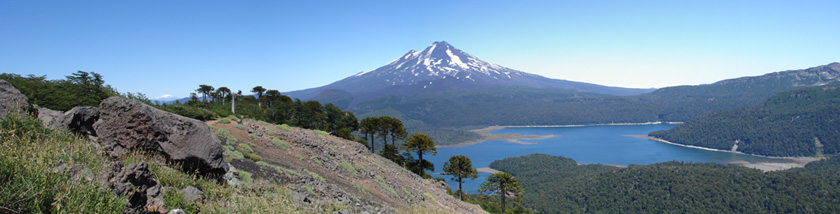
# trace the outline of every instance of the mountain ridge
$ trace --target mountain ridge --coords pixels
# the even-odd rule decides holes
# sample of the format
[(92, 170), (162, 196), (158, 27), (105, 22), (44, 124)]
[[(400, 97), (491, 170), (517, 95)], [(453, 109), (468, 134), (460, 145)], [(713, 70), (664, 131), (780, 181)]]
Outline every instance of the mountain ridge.
[(329, 90), (333, 94), (338, 92), (352, 94), (353, 100), (348, 107), (352, 107), (361, 102), (377, 98), (395, 95), (408, 95), (463, 91), (474, 89), (502, 87), (515, 87), (573, 91), (615, 95), (634, 95), (653, 91), (653, 89), (635, 89), (606, 86), (594, 84), (549, 78), (509, 68), (489, 62), (484, 61), (461, 50), (444, 41), (437, 41), (420, 51), (412, 50), (385, 65), (375, 69), (358, 73), (354, 75), (324, 86), (284, 93), (295, 98), (317, 100), (323, 102), (332, 102), (336, 100), (319, 98), (319, 94)]

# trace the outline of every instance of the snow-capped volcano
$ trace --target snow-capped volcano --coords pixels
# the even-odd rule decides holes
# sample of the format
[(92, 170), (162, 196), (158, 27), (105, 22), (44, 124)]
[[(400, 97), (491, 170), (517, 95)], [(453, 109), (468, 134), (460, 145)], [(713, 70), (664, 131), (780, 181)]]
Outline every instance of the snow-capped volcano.
[(602, 86), (593, 84), (553, 79), (508, 68), (485, 61), (466, 53), (443, 41), (439, 41), (420, 51), (411, 51), (383, 66), (369, 71), (362, 72), (325, 86), (286, 93), (292, 97), (325, 101), (333, 100), (337, 97), (352, 97), (354, 103), (375, 98), (393, 95), (408, 95), (426, 93), (441, 93), (493, 87), (516, 87), (550, 89), (559, 89), (617, 95), (627, 95), (638, 94), (653, 91), (649, 89), (631, 89)]
[[(433, 44), (421, 51), (411, 51), (383, 66), (376, 69), (359, 73), (345, 80), (356, 79), (375, 79), (379, 82), (372, 85), (360, 85), (357, 90), (373, 89), (385, 86), (407, 86), (420, 85), (427, 89), (433, 86), (435, 81), (458, 82), (459, 88), (471, 88), (470, 85), (492, 85), (496, 84), (509, 85), (524, 77), (539, 78), (543, 77), (511, 69), (481, 60), (454, 47), (444, 41), (440, 41)], [(437, 90), (441, 87), (433, 87)], [(518, 85), (523, 83), (513, 84)]]

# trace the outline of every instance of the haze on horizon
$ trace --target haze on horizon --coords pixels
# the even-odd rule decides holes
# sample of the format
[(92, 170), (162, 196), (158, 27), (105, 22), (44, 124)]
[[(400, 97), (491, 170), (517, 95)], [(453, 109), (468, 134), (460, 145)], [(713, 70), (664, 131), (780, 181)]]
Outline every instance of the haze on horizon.
[(836, 51), (840, 45), (836, 37), (840, 31), (834, 9), (840, 6), (838, 1), (677, 1), (610, 2), (606, 1), (561, 2), (557, 1), (523, 2), (488, 1), (478, 2), (398, 2), (384, 1), (368, 2), (324, 1), (281, 2), (271, 1), (154, 1), (132, 2), (93, 1), (76, 2), (56, 1), (49, 2), (0, 1), (0, 63), (5, 73), (46, 75), (51, 79), (58, 79), (79, 70), (104, 74), (106, 82), (122, 92), (142, 92), (153, 98), (168, 94), (184, 98), (200, 84), (224, 86), (247, 93), (255, 85), (282, 91), (292, 91), (325, 85), (360, 72), (378, 68), (412, 50), (421, 50), (435, 41), (445, 41), (478, 58), (510, 68), (554, 78), (613, 86), (645, 88), (712, 83), (719, 80), (785, 70), (802, 69), (838, 61)]

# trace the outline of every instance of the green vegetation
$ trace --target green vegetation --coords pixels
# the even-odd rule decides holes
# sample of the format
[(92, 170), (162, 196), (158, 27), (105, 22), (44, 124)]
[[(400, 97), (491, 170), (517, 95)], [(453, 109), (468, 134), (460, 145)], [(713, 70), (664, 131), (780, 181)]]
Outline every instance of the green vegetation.
[(295, 175), (298, 176), (302, 176), (300, 173), (294, 170), (285, 168), (280, 166), (275, 165), (262, 161), (257, 161), (256, 163), (261, 166), (271, 168), (276, 170), (277, 171), (281, 171), (287, 174)]
[(402, 189), (406, 195), (406, 196), (413, 197), (414, 197), (414, 195), (406, 189), (403, 187)]
[[(405, 138), (407, 134), (406, 130), (402, 123), (399, 119), (386, 116), (382, 116), (378, 117), (370, 117), (362, 119), (359, 123), (359, 132), (363, 135), (366, 142), (370, 142), (368, 145), (372, 152), (376, 153), (376, 136), (382, 137), (385, 147), (382, 151), (381, 155), (387, 159), (391, 160), (399, 165), (401, 165), (403, 161), (397, 150), (396, 144), (396, 140), (401, 140)], [(391, 144), (389, 145), (387, 141), (388, 136), (391, 136)]]
[(225, 140), (226, 144), (229, 145), (235, 145), (237, 141), (237, 139), (228, 131), (224, 129), (219, 129), (216, 131), (216, 135), (224, 140)]
[(837, 76), (838, 72), (825, 66), (806, 69), (773, 73), (761, 76), (741, 78), (721, 81), (713, 84), (694, 86), (680, 86), (663, 88), (650, 93), (633, 96), (612, 96), (574, 91), (516, 88), (501, 88), (481, 89), (450, 93), (441, 93), (383, 97), (358, 104), (353, 111), (362, 118), (372, 116), (385, 115), (400, 118), (408, 129), (429, 134), (441, 145), (451, 144), (479, 138), (477, 134), (466, 131), (461, 127), (473, 127), (493, 125), (564, 125), (618, 123), (639, 123), (655, 121), (684, 121), (710, 113), (755, 105), (780, 92), (826, 83), (831, 75)]
[(245, 153), (244, 156), (245, 157), (255, 162), (261, 161), (262, 159), (262, 157), (256, 154), (252, 153)]
[(354, 187), (355, 188), (360, 191), (360, 192), (367, 193), (367, 191), (359, 185), (354, 181), (353, 180), (352, 184)]
[(88, 168), (96, 175), (109, 161), (106, 157), (96, 155), (96, 149), (85, 140), (80, 139), (68, 132), (54, 131), (42, 128), (39, 120), (18, 118), (11, 116), (0, 119), (0, 168), (0, 212), (41, 213), (118, 213), (125, 209), (123, 202), (127, 200), (99, 187), (95, 182), (82, 179), (78, 181), (71, 182), (65, 172), (54, 172), (57, 163), (63, 162)]
[(426, 169), (434, 171), (434, 165), (430, 162), (423, 159), (423, 154), (430, 153), (435, 156), (437, 152), (434, 142), (431, 138), (426, 135), (422, 133), (415, 133), (410, 136), (406, 139), (406, 143), (402, 144), (402, 148), (408, 152), (416, 152), (418, 156), (418, 160), (415, 162), (407, 164), (408, 169), (417, 174), (421, 176), (426, 176)]
[(319, 165), (323, 165), (321, 161), (317, 158), (314, 156), (310, 156), (310, 160), (311, 160), (317, 164)]
[(517, 179), (510, 174), (505, 172), (499, 172), (492, 174), (487, 178), (485, 182), (481, 184), (479, 192), (484, 193), (488, 193), (491, 197), (495, 196), (499, 198), (501, 203), (501, 211), (503, 214), (506, 210), (506, 203), (509, 197), (515, 202), (521, 202), (521, 199), (523, 192), (522, 186), (520, 184)]
[(713, 163), (692, 163), (670, 162), (622, 168), (594, 164), (590, 165), (579, 165), (573, 160), (567, 158), (536, 154), (496, 161), (491, 164), (492, 168), (508, 172), (515, 175), (527, 192), (523, 198), (525, 205), (543, 213), (569, 212), (574, 213), (636, 213), (641, 212), (664, 213), (790, 213), (805, 210), (816, 213), (831, 213), (840, 208), (840, 175), (840, 160), (836, 157), (808, 164), (805, 168), (771, 172), (764, 172), (739, 166)]
[(251, 173), (244, 171), (240, 171), (239, 174), (240, 179), (244, 182), (247, 183), (251, 183), (253, 180), (251, 176)]
[(313, 178), (322, 182), (322, 183), (326, 182), (325, 179), (318, 174), (314, 172), (309, 171), (308, 169), (304, 168), (304, 172), (308, 174), (313, 177)]
[(367, 169), (362, 165), (358, 163), (355, 163), (352, 165), (356, 168), (354, 169), (358, 169), (362, 171), (367, 171)]
[(237, 149), (243, 153), (253, 153), (253, 150), (248, 144), (244, 143), (239, 143), (237, 147)]
[(478, 178), (478, 173), (476, 169), (472, 167), (471, 160), (465, 156), (461, 155), (452, 156), (448, 161), (444, 163), (443, 170), (443, 175), (452, 175), (451, 181), (458, 181), (458, 192), (459, 199), (463, 200), (463, 196), (462, 185), (464, 178), (473, 179)]
[[(8, 81), (23, 94), (35, 105), (48, 108), (55, 110), (66, 111), (78, 106), (93, 106), (98, 107), (100, 102), (108, 97), (121, 95), (109, 85), (106, 85), (102, 75), (92, 72), (78, 71), (68, 76), (67, 75), (65, 80), (46, 80), (47, 76), (39, 76), (31, 75), (24, 77), (17, 74), (1, 73), (0, 78)], [(140, 97), (148, 101), (143, 94), (134, 95), (129, 93), (128, 95)]]
[[(107, 190), (102, 189), (96, 182), (83, 179), (71, 182), (68, 175), (54, 170), (58, 163), (65, 163), (90, 169), (94, 177), (114, 159), (100, 154), (88, 140), (82, 139), (67, 131), (58, 131), (42, 128), (40, 120), (4, 117), (0, 121), (0, 151), (0, 213), (122, 213), (125, 208), (126, 197), (119, 197)], [(267, 184), (263, 181), (253, 181), (252, 184), (235, 187), (221, 184), (215, 180), (185, 173), (173, 167), (152, 160), (155, 158), (142, 153), (135, 152), (118, 159), (126, 164), (144, 161), (149, 164), (149, 169), (162, 186), (171, 186), (177, 189), (193, 186), (203, 191), (207, 197), (207, 203), (202, 204), (185, 201), (178, 191), (169, 191), (163, 195), (168, 208), (180, 208), (192, 213), (253, 213), (257, 212), (284, 213), (314, 212), (304, 207), (295, 206), (285, 187)], [(243, 180), (250, 181), (250, 174), (240, 170)]]
[(737, 143), (737, 150), (746, 153), (773, 156), (814, 156), (824, 154), (836, 154), (840, 152), (840, 120), (835, 119), (834, 115), (840, 115), (840, 90), (835, 86), (802, 89), (781, 93), (754, 107), (725, 111), (704, 116), (693, 119), (670, 130), (652, 132), (651, 136), (677, 143), (726, 150), (730, 150)]
[(224, 124), (228, 124), (231, 123), (230, 119), (226, 118), (221, 118), (223, 119), (219, 119), (218, 123)]
[(385, 183), (384, 179), (378, 175), (377, 174), (375, 181), (376, 182), (380, 185), (380, 187), (391, 193), (396, 197), (399, 198), (399, 196), (395, 190), (391, 187)]
[(343, 168), (354, 177), (357, 176), (358, 176), (358, 172), (352, 165), (345, 161), (342, 161), (339, 165)]
[(302, 185), (302, 186), (306, 191), (312, 195), (315, 195), (315, 193), (312, 188), (305, 184)]
[(286, 124), (280, 124), (282, 125), (277, 125), (276, 127), (281, 130), (288, 132), (292, 131), (291, 130), (290, 126)]
[(272, 139), (271, 141), (274, 145), (280, 149), (285, 150), (286, 150), (288, 146), (287, 145), (284, 141), (274, 138), (276, 139)]
[(425, 196), (431, 200), (432, 201), (436, 203), (437, 203), (436, 199), (429, 193), (424, 193), (424, 197)]

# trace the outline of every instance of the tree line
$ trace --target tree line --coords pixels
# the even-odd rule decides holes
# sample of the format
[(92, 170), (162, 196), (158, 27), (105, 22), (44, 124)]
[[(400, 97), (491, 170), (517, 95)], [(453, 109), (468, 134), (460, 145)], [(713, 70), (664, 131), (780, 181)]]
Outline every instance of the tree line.
[[(378, 154), (396, 163), (425, 178), (433, 178), (426, 170), (434, 171), (434, 165), (423, 157), (437, 154), (434, 139), (423, 133), (416, 133), (409, 135), (401, 120), (389, 116), (367, 117), (359, 121), (352, 112), (344, 111), (330, 103), (322, 104), (317, 101), (303, 101), (283, 95), (277, 90), (269, 90), (257, 85), (251, 89), (255, 96), (243, 95), (241, 89), (234, 93), (230, 88), (222, 86), (217, 88), (210, 85), (201, 84), (184, 104), (179, 101), (169, 104), (154, 102), (142, 93), (130, 93), (121, 94), (105, 82), (102, 75), (94, 72), (78, 71), (61, 80), (46, 80), (46, 76), (31, 75), (24, 77), (17, 74), (0, 73), (0, 78), (8, 81), (29, 98), (33, 104), (51, 109), (65, 111), (77, 106), (98, 106), (101, 101), (112, 96), (121, 96), (137, 100), (166, 111), (200, 120), (206, 120), (225, 117), (234, 114), (277, 124), (285, 124), (303, 128), (323, 130), (333, 135), (350, 140), (354, 140), (367, 146), (375, 153), (377, 138), (381, 138), (383, 147)], [(476, 179), (479, 175), (466, 156), (453, 156), (443, 166), (443, 175), (452, 175), (454, 181), (459, 181), (458, 190), (454, 193), (463, 200), (478, 204), (494, 213), (505, 212), (508, 203), (511, 199), (520, 213), (523, 209), (517, 202), (521, 201), (522, 189), (517, 180), (510, 174), (502, 172), (491, 175), (482, 185), (480, 197), (480, 201), (464, 197), (461, 187), (464, 179)], [(235, 101), (235, 108), (231, 107)]]
[(809, 88), (780, 93), (768, 99), (764, 103), (751, 107), (720, 112), (696, 118), (669, 130), (653, 132), (649, 135), (677, 143), (728, 150), (737, 144), (737, 151), (746, 153), (773, 156), (815, 156), (827, 154), (837, 154), (840, 150), (840, 131), (835, 127), (840, 127), (840, 120), (836, 120), (836, 115), (840, 115), (840, 90), (835, 86)]
[(837, 156), (824, 160), (810, 163), (804, 168), (767, 172), (729, 164), (668, 162), (646, 165), (634, 165), (624, 168), (596, 164), (578, 165), (574, 160), (563, 157), (535, 154), (495, 161), (491, 164), (492, 168), (509, 172), (517, 177), (524, 188), (530, 191), (523, 198), (524, 204), (542, 213), (764, 213), (795, 213), (802, 212), (825, 213), (836, 213), (840, 208), (840, 161)]

